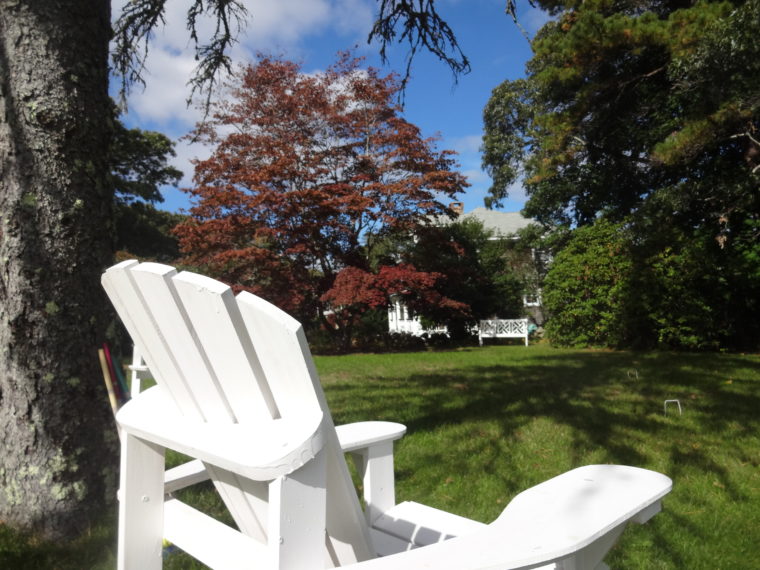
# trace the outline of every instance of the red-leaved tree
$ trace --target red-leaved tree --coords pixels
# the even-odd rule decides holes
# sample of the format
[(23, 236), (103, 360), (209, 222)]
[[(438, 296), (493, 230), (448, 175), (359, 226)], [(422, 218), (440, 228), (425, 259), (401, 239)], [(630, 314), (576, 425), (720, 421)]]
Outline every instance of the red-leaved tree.
[[(436, 151), (435, 139), (422, 137), (418, 128), (404, 119), (396, 102), (400, 86), (396, 75), (381, 76), (376, 68), (360, 69), (361, 61), (345, 54), (324, 73), (305, 74), (298, 63), (262, 56), (257, 63), (240, 68), (223, 96), (213, 103), (211, 119), (197, 127), (191, 135), (213, 147), (211, 157), (195, 163), (194, 188), (187, 190), (194, 200), (190, 218), (176, 229), (185, 262), (202, 268), (229, 282), (263, 296), (303, 320), (325, 319), (326, 303), (336, 308), (337, 292), (331, 292), (341, 271), (347, 278), (361, 274), (372, 282), (373, 302), (353, 304), (357, 307), (377, 306), (380, 294), (387, 303), (383, 266), (370, 272), (371, 252), (380, 239), (392, 232), (410, 232), (433, 216), (449, 213), (445, 205), (468, 185), (462, 175), (453, 170), (456, 165), (451, 151)], [(420, 273), (410, 266), (394, 267), (400, 281), (406, 271), (410, 280), (421, 284)], [(427, 279), (430, 289), (436, 278)]]

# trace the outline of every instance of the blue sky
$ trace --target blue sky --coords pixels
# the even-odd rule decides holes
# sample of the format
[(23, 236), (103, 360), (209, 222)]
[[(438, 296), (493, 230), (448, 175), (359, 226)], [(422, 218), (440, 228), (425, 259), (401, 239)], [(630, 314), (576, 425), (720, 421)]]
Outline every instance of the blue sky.
[[(482, 205), (491, 180), (481, 171), (479, 149), (482, 130), (482, 111), (493, 88), (504, 80), (521, 77), (530, 54), (529, 44), (519, 29), (504, 12), (505, 0), (436, 0), (437, 10), (454, 30), (464, 52), (471, 61), (472, 71), (454, 83), (450, 70), (431, 55), (422, 52), (415, 57), (405, 99), (405, 118), (420, 127), (425, 136), (440, 135), (439, 149), (450, 149), (459, 152), (460, 171), (467, 176), (471, 186), (461, 197), (467, 211)], [(235, 64), (251, 61), (257, 51), (270, 52), (303, 62), (304, 72), (323, 70), (333, 62), (338, 51), (358, 46), (357, 54), (367, 57), (367, 63), (388, 71), (401, 71), (405, 68), (406, 46), (402, 45), (389, 51), (390, 61), (384, 67), (378, 58), (378, 45), (367, 45), (366, 40), (375, 15), (377, 0), (245, 0), (251, 15), (250, 22), (231, 55)], [(123, 118), (129, 126), (160, 131), (176, 140), (188, 132), (200, 117), (198, 110), (184, 105), (190, 89), (185, 85), (195, 65), (184, 16), (188, 3), (168, 0), (166, 27), (157, 31), (151, 43), (146, 76), (147, 88), (135, 87), (129, 98), (129, 113)], [(190, 186), (192, 174), (191, 158), (208, 156), (208, 149), (181, 141), (176, 145), (177, 157), (174, 164), (186, 174), (180, 186)], [(518, 17), (523, 28), (532, 36), (546, 20), (545, 14), (519, 1)], [(175, 210), (190, 206), (186, 194), (167, 187), (163, 208)], [(502, 210), (518, 211), (526, 198), (520, 186), (516, 184)], [(201, 22), (201, 34), (210, 32), (212, 21)], [(125, 0), (114, 2), (114, 16)]]

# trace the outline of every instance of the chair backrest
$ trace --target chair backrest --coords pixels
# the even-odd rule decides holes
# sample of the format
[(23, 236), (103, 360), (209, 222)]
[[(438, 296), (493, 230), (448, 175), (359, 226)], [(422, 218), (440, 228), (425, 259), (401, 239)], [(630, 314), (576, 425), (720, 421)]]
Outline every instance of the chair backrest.
[[(255, 423), (261, 420), (294, 417), (318, 406), (326, 417), (327, 487), (327, 523), (326, 562), (338, 565), (373, 557), (369, 534), (335, 432), (326, 402), (302, 328), (293, 318), (264, 300), (248, 293), (235, 296), (229, 287), (213, 279), (159, 264), (125, 261), (107, 270), (102, 279), (103, 285), (158, 384), (184, 415), (202, 422), (225, 423)], [(241, 531), (266, 543), (267, 484), (241, 478), (211, 465), (206, 465), (210, 475)]]

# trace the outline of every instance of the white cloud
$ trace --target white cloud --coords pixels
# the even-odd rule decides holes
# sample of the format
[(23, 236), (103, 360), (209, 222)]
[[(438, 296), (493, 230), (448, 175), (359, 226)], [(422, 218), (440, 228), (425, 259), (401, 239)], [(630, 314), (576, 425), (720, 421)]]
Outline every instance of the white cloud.
[(532, 7), (518, 15), (518, 22), (528, 33), (531, 37), (535, 36), (536, 32), (548, 22), (552, 17), (546, 12), (539, 8), (530, 6)]
[(527, 195), (525, 189), (523, 185), (523, 180), (519, 179), (509, 186), (508, 191), (508, 198), (513, 201), (518, 202), (525, 202), (527, 199)]
[(134, 87), (128, 99), (129, 113), (135, 113), (141, 122), (149, 121), (164, 129), (170, 129), (178, 123), (183, 127), (192, 126), (201, 116), (193, 106), (187, 107), (186, 100), (191, 90), (187, 84), (196, 63), (190, 54), (174, 55), (163, 46), (155, 46), (151, 49), (148, 70), (145, 76), (146, 86), (144, 90), (138, 86)]
[(334, 24), (339, 31), (346, 35), (355, 35), (358, 41), (365, 42), (374, 21), (376, 5), (375, 1), (359, 0), (336, 0), (336, 6), (333, 13), (335, 19)]
[(446, 141), (450, 147), (450, 149), (455, 151), (462, 155), (477, 153), (479, 155), (482, 142), (482, 135), (478, 134), (479, 135), (469, 135), (458, 137), (447, 137)]
[[(371, 26), (375, 0), (257, 0), (257, 2), (247, 2), (249, 13), (247, 24), (230, 53), (233, 62), (249, 61), (257, 51), (285, 52), (290, 57), (296, 57), (309, 37), (330, 34), (348, 36), (346, 46), (364, 39)], [(200, 117), (199, 113), (185, 104), (191, 89), (186, 85), (196, 66), (194, 44), (186, 27), (188, 2), (169, 1), (166, 5), (165, 26), (159, 26), (152, 35), (145, 75), (147, 86), (145, 90), (135, 87), (128, 100), (129, 107), (137, 114), (140, 121), (152, 121), (162, 128), (182, 125), (187, 132)], [(215, 25), (212, 15), (198, 18), (196, 25), (200, 44), (204, 44), (212, 37)], [(127, 0), (115, 0), (112, 17), (117, 18)]]
[(460, 173), (465, 176), (470, 184), (474, 187), (478, 187), (483, 186), (488, 187), (491, 183), (490, 177), (488, 175), (478, 168), (468, 169), (460, 170)]

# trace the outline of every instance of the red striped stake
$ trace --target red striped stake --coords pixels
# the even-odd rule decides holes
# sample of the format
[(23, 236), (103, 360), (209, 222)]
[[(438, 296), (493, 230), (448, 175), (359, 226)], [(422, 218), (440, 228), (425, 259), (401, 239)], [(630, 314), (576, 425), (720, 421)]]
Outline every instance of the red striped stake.
[(98, 354), (102, 372), (108, 393), (111, 407), (114, 414), (115, 415), (119, 408), (118, 400), (113, 387), (113, 382), (110, 373), (105, 353), (103, 349), (98, 349)]

